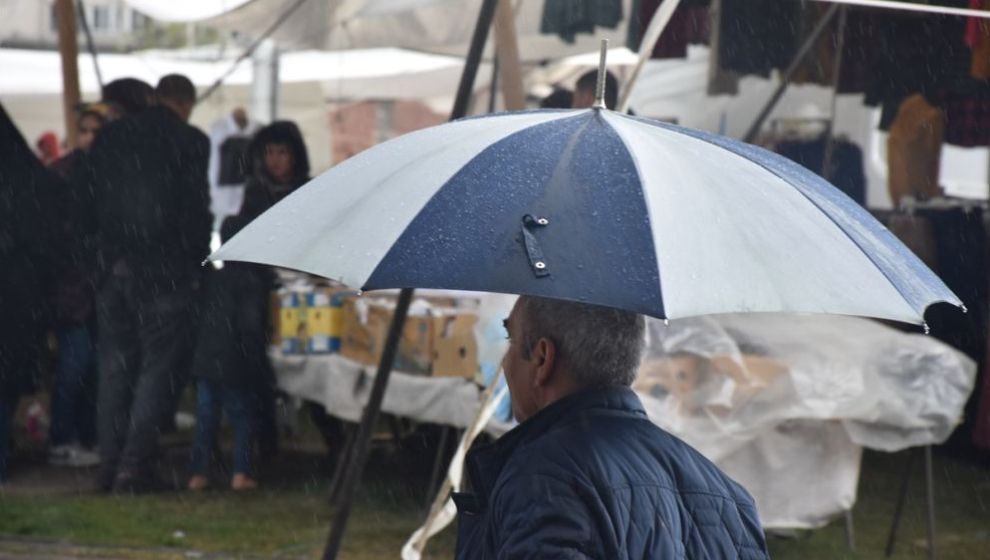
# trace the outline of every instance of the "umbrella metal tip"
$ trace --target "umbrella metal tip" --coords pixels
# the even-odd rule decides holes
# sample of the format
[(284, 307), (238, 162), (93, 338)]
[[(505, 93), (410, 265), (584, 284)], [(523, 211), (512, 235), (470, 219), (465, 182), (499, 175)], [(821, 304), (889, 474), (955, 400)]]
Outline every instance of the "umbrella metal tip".
[(595, 100), (592, 107), (596, 109), (601, 109), (606, 108), (604, 98), (606, 66), (606, 62), (608, 45), (608, 39), (602, 39), (600, 43), (600, 55), (595, 94)]

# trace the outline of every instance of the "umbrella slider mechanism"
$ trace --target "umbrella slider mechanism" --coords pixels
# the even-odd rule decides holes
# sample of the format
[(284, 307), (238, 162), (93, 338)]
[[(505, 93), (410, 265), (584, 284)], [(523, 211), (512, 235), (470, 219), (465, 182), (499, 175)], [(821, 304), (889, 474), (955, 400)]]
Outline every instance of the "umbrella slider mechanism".
[(522, 230), (523, 242), (531, 267), (536, 277), (546, 277), (550, 274), (546, 260), (541, 249), (538, 241), (532, 231), (549, 225), (549, 220), (544, 217), (537, 217), (527, 214), (522, 219), (523, 224), (521, 230)]

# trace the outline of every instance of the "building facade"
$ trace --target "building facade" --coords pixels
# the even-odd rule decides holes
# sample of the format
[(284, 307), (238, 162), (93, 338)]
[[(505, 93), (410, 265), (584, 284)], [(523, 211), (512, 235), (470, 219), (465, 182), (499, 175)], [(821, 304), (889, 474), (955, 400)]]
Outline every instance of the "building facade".
[[(57, 20), (54, 0), (0, 0), (0, 47), (11, 48), (51, 49), (57, 48)], [(82, 5), (97, 50), (129, 50), (139, 45), (152, 25), (152, 21), (142, 14), (130, 8), (124, 0), (83, 0)], [(77, 17), (77, 27), (80, 49), (85, 48), (85, 36)]]

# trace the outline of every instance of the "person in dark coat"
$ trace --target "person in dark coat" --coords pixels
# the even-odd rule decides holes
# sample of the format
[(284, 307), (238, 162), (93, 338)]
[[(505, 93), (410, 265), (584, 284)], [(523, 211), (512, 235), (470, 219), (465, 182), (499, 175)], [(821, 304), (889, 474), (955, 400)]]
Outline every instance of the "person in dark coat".
[(78, 220), (83, 194), (70, 188), (78, 183), (75, 178), (85, 171), (87, 153), (99, 130), (107, 123), (109, 109), (100, 103), (82, 106), (77, 120), (78, 130), (77, 147), (50, 166), (65, 180), (65, 190), (59, 193), (59, 236), (64, 247), (71, 248), (59, 264), (57, 284), (55, 292), (56, 322), (55, 332), (58, 350), (51, 400), (51, 422), (49, 434), (49, 462), (54, 465), (84, 467), (99, 464), (99, 456), (96, 450), (96, 398), (97, 372), (96, 363), (94, 297), (92, 287), (83, 268), (84, 256), (77, 241), (80, 234)]
[(52, 318), (50, 295), (54, 285), (54, 271), (61, 247), (56, 240), (57, 226), (54, 219), (57, 192), (61, 189), (60, 180), (39, 161), (4, 109), (0, 104), (0, 221), (0, 484), (7, 478), (11, 423), (20, 397), (34, 389), (43, 346), (44, 333), (51, 326)]
[[(221, 410), (227, 414), (235, 433), (231, 486), (234, 490), (249, 490), (257, 486), (253, 465), (253, 446), (256, 438), (264, 444), (263, 426), (267, 421), (274, 432), (274, 372), (267, 355), (269, 295), (274, 286), (274, 273), (270, 267), (250, 263), (228, 262), (213, 277), (209, 286), (193, 369), (197, 377), (197, 429), (191, 456), (189, 490), (201, 490), (209, 485), (208, 470), (210, 459), (216, 455), (216, 442)], [(244, 204), (237, 215), (226, 218), (221, 226), (221, 237), (224, 242), (269, 208), (309, 180), (308, 154), (298, 127), (289, 121), (279, 121), (260, 129), (253, 139), (248, 150), (251, 174), (246, 186)]]
[(208, 254), (211, 220), (208, 205), (207, 171), (209, 144), (206, 135), (185, 123), (173, 110), (157, 104), (152, 87), (135, 79), (113, 81), (104, 88), (104, 100), (126, 115), (102, 129), (90, 152), (89, 174), (84, 182), (92, 196), (87, 234), (93, 251), (92, 267), (97, 296), (99, 390), (98, 403), (98, 437), (102, 464), (97, 479), (98, 490), (136, 493), (164, 489), (157, 473), (158, 438), (163, 418), (181, 384), (175, 377), (183, 358), (191, 351), (192, 337), (189, 326), (192, 302), (200, 280), (202, 262)]
[(749, 494), (693, 448), (653, 424), (630, 386), (639, 364), (644, 337), (644, 318), (624, 311), (569, 302), (521, 296), (506, 321), (510, 344), (502, 362), (518, 426), (495, 442), (470, 452), (465, 463), (472, 492), (454, 495), (459, 521), (456, 558), (463, 559), (569, 558), (578, 559), (765, 559), (769, 557), (756, 507)]

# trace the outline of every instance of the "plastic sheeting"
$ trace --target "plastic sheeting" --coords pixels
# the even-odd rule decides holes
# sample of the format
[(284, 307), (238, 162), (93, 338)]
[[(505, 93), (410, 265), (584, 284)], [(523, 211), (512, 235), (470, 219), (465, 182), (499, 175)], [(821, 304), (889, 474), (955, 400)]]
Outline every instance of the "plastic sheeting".
[(639, 392), (652, 420), (698, 449), (754, 494), (765, 527), (807, 528), (820, 526), (854, 504), (862, 447), (891, 452), (945, 441), (959, 421), (975, 377), (976, 365), (961, 353), (932, 338), (919, 334), (907, 334), (875, 322), (853, 317), (755, 314), (716, 316), (679, 320), (668, 324), (650, 319), (648, 349), (634, 388)]

